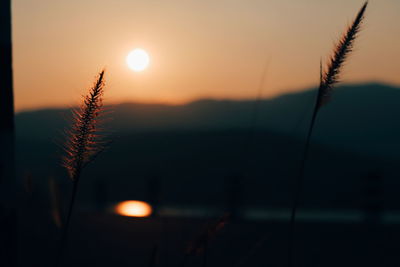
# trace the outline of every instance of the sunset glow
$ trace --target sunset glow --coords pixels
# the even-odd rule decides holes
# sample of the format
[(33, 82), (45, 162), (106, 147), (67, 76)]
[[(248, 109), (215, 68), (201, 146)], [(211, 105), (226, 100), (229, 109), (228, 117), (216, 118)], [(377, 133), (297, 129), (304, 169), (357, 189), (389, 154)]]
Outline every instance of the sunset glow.
[(124, 201), (117, 204), (115, 209), (116, 213), (123, 216), (134, 217), (147, 217), (151, 215), (152, 213), (152, 208), (148, 203), (141, 201), (128, 200), (130, 201)]
[[(224, 99), (255, 99), (266, 61), (270, 61), (265, 83), (262, 89), (262, 97), (269, 98), (313, 88), (318, 85), (320, 59), (326, 63), (333, 45), (364, 1), (322, 1), (318, 0), (300, 1), (293, 0), (283, 1), (238, 1), (220, 0), (217, 5), (212, 1), (183, 1), (173, 0), (156, 4), (151, 1), (118, 1), (118, 5), (107, 0), (69, 1), (19, 1), (13, 1), (13, 61), (15, 92), (15, 106), (17, 111), (75, 105), (77, 100), (74, 96), (83, 94), (85, 86), (89, 84), (91, 75), (104, 66), (108, 70), (107, 83), (110, 89), (106, 95), (109, 103), (115, 104), (129, 102), (180, 104), (203, 98)], [(362, 36), (358, 41), (357, 48), (344, 70), (341, 82), (348, 83), (380, 82), (400, 86), (400, 54), (397, 49), (400, 45), (400, 26), (398, 13), (400, 1), (382, 1), (372, 1)]]

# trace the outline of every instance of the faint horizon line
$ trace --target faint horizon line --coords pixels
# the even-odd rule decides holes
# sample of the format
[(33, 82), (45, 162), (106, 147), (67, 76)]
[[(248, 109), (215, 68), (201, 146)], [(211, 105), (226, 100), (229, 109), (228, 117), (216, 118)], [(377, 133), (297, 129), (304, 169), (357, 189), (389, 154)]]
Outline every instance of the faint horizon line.
[[(163, 106), (176, 106), (176, 107), (189, 105), (197, 102), (206, 101), (225, 101), (230, 102), (253, 101), (257, 101), (252, 97), (244, 97), (240, 98), (230, 97), (210, 97), (205, 96), (203, 97), (193, 98), (175, 103), (167, 101), (137, 101), (133, 100), (119, 101), (107, 101), (107, 97), (105, 97), (105, 102), (110, 102), (105, 105), (108, 106), (114, 106), (128, 104), (146, 105)], [(51, 105), (45, 105), (34, 107), (20, 108), (16, 108), (16, 114), (29, 112), (33, 112), (45, 110), (59, 110), (72, 109), (76, 107), (80, 103), (75, 103), (75, 105), (71, 104)], [(270, 96), (265, 96), (259, 99), (262, 101), (268, 100), (272, 100), (277, 98), (286, 96), (299, 94), (306, 93), (310, 91), (317, 90), (318, 86), (314, 85), (315, 86), (301, 87), (296, 89), (292, 89), (279, 94), (280, 93)], [(373, 80), (357, 82), (345, 82), (341, 83), (338, 87), (352, 87), (356, 86), (377, 85), (395, 88), (400, 89), (400, 84), (395, 84), (388, 82)]]

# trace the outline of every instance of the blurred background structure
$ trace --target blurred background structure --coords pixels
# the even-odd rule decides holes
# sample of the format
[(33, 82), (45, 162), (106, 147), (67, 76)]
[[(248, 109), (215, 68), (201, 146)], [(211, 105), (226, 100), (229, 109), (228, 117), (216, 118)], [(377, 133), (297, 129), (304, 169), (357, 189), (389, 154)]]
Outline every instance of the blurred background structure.
[(12, 64), (11, 11), (11, 0), (6, 0), (0, 2), (0, 97), (0, 189), (0, 232), (2, 237), (0, 244), (0, 256), (4, 265), (9, 266), (16, 266), (17, 254), (16, 239), (17, 241), (17, 214), (16, 210), (17, 196), (16, 184), (14, 172), (14, 113), (13, 82)]

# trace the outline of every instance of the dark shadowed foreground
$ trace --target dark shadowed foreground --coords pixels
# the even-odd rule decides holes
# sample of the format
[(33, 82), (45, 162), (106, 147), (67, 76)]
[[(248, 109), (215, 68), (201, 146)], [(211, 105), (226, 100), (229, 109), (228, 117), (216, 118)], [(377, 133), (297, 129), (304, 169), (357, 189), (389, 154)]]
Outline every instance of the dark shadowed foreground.
[[(213, 222), (226, 211), (231, 212), (236, 220), (227, 224), (207, 247), (207, 257), (201, 255), (189, 257), (186, 266), (202, 266), (205, 257), (209, 266), (282, 266), (286, 265), (291, 184), (299, 169), (307, 123), (311, 110), (307, 108), (316, 96), (311, 91), (260, 102), (258, 121), (252, 121), (254, 101), (198, 101), (182, 106), (123, 104), (114, 107), (113, 119), (110, 123), (112, 146), (101, 154), (85, 171), (77, 194), (76, 207), (71, 223), (71, 234), (63, 261), (65, 266), (150, 266), (152, 255), (159, 253), (158, 266), (180, 266), (188, 243), (203, 231), (206, 223)], [(304, 194), (299, 207), (298, 225), (295, 243), (295, 262), (300, 266), (399, 266), (400, 261), (396, 256), (400, 230), (400, 208), (398, 168), (400, 125), (398, 121), (400, 110), (398, 103), (400, 92), (397, 88), (376, 84), (340, 87), (335, 93), (335, 101), (320, 111), (321, 120), (314, 134), (305, 171)], [(20, 241), (22, 266), (52, 266), (60, 232), (56, 225), (62, 225), (72, 185), (61, 165), (60, 133), (66, 124), (65, 116), (69, 110), (43, 110), (17, 114), (17, 154), (18, 178), (25, 191), (21, 193), (23, 208), (20, 213), (22, 231)], [(112, 214), (114, 204), (125, 200), (141, 200), (152, 204), (160, 218), (133, 219)]]
[[(155, 245), (158, 246), (157, 266), (179, 266), (189, 243), (204, 229), (206, 223), (216, 219), (170, 218), (156, 219), (152, 218), (138, 219), (96, 213), (78, 212), (73, 220), (70, 239), (67, 247), (64, 266), (148, 266)], [(396, 266), (398, 251), (398, 241), (400, 237), (400, 230), (397, 224), (378, 225), (362, 223), (330, 223), (300, 222), (298, 238), (296, 242), (296, 266)], [(240, 222), (231, 222), (222, 229), (208, 247), (208, 266), (286, 266), (287, 224), (274, 221), (242, 221)], [(56, 229), (54, 225), (37, 219), (28, 218), (23, 222), (24, 226), (22, 249), (24, 266), (52, 266), (54, 261)], [(202, 266), (203, 255), (189, 257), (187, 266)]]

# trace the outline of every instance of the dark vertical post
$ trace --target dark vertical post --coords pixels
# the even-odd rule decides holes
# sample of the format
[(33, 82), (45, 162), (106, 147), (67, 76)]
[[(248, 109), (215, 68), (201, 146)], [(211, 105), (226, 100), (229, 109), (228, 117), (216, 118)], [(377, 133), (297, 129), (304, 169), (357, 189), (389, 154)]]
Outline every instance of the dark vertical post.
[(157, 175), (153, 175), (148, 179), (147, 186), (148, 194), (147, 199), (151, 205), (153, 209), (153, 213), (152, 216), (154, 216), (154, 217), (159, 215), (160, 189), (160, 180), (158, 176)]
[(104, 181), (99, 179), (95, 183), (94, 193), (95, 197), (95, 205), (98, 212), (105, 212), (107, 207), (107, 187)]
[(378, 225), (381, 221), (381, 216), (383, 208), (383, 177), (377, 173), (372, 172), (367, 175), (363, 177), (362, 184), (363, 182), (364, 199), (363, 203), (364, 215), (364, 222), (368, 225), (372, 227)]
[(231, 220), (236, 220), (240, 219), (241, 214), (240, 213), (240, 206), (241, 198), (243, 187), (243, 183), (244, 177), (241, 175), (235, 174), (237, 175), (233, 175), (226, 178), (227, 196), (227, 209), (230, 215)]
[(0, 266), (17, 266), (17, 214), (16, 210), (17, 202), (17, 196), (14, 163), (14, 109), (13, 90), (12, 67), (11, 15), (11, 0), (1, 0), (0, 3), (0, 223)]
[(0, 131), (7, 131), (14, 132), (14, 110), (13, 91), (12, 68), (12, 55), (11, 32), (11, 0), (2, 0), (0, 3)]
[(380, 266), (385, 257), (386, 253), (386, 237), (383, 233), (383, 223), (382, 218), (384, 207), (384, 178), (378, 171), (372, 171), (362, 178), (363, 200), (361, 204), (364, 212), (364, 222), (360, 226), (364, 235), (369, 242), (364, 242), (360, 248), (364, 249), (364, 254), (368, 255), (368, 265), (373, 266)]

